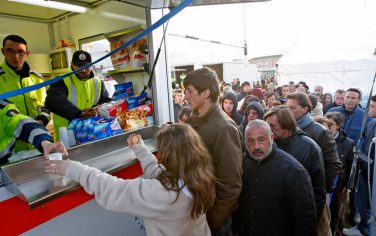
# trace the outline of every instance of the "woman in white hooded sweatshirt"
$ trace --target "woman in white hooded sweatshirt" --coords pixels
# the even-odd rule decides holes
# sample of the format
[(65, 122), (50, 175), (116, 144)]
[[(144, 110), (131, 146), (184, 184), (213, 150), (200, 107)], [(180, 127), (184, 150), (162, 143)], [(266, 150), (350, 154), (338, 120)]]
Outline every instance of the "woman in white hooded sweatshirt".
[(215, 198), (215, 179), (210, 155), (195, 130), (186, 124), (173, 124), (163, 126), (156, 135), (156, 141), (160, 158), (159, 162), (144, 144), (140, 135), (131, 135), (127, 140), (129, 145), (135, 152), (144, 173), (143, 177), (130, 180), (121, 179), (102, 172), (98, 169), (87, 166), (75, 161), (67, 160), (46, 160), (45, 172), (69, 177), (80, 183), (89, 194), (94, 194), (97, 202), (107, 210), (132, 214), (143, 217), (147, 235), (210, 235), (210, 230), (206, 220), (206, 212), (213, 205)]

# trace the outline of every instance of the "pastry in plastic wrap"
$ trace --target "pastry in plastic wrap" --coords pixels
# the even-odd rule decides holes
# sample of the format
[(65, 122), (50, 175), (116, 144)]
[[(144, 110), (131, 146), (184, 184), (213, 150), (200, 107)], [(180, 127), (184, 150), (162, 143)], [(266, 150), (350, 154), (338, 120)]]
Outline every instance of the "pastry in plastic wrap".
[(146, 58), (145, 54), (142, 53), (141, 50), (142, 47), (147, 44), (147, 42), (145, 38), (141, 38), (134, 43), (132, 44), (130, 52), (131, 54), (131, 66), (135, 67), (133, 68), (138, 68), (142, 66), (142, 64), (146, 62)]
[[(112, 55), (111, 56), (111, 60), (114, 68), (117, 69), (122, 69), (130, 67), (130, 59), (129, 50), (127, 47), (120, 50), (120, 51)], [(111, 51), (112, 51), (119, 47), (125, 42), (123, 39), (120, 39), (116, 41), (110, 44)]]
[(119, 113), (117, 117), (119, 121), (121, 128), (128, 131), (138, 129), (142, 127), (144, 127), (148, 125), (147, 118), (147, 111), (143, 110), (137, 110), (133, 111), (127, 111)]

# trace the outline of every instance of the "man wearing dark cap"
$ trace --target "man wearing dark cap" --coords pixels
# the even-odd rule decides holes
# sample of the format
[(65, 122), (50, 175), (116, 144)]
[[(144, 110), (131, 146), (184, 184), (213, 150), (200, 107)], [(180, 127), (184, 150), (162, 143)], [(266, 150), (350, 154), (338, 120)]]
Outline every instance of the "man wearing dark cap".
[[(55, 141), (59, 136), (58, 131), (60, 126), (61, 127), (67, 126), (69, 121), (73, 119), (85, 116), (85, 112), (89, 109), (97, 105), (111, 100), (105, 87), (103, 82), (99, 78), (95, 78), (90, 66), (56, 83), (51, 85), (47, 92), (46, 102), (45, 103), (47, 108), (54, 113), (53, 117), (55, 129)], [(74, 71), (82, 67), (86, 66), (92, 62), (91, 56), (87, 51), (79, 50), (73, 54), (71, 65), (71, 70)]]
[(241, 84), (241, 90), (240, 92), (236, 94), (237, 100), (238, 101), (242, 100), (245, 96), (247, 96), (250, 91), (250, 83), (247, 81), (246, 81)]

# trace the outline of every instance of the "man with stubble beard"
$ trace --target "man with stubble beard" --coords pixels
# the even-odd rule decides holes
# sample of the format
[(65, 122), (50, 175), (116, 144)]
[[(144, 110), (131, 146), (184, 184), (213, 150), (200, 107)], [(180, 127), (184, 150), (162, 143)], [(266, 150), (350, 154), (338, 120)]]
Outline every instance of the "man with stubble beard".
[[(77, 118), (85, 117), (85, 113), (91, 108), (102, 103), (111, 101), (103, 81), (96, 77), (94, 77), (91, 67), (87, 67), (68, 77), (56, 83), (51, 85), (47, 91), (46, 104), (47, 108), (54, 113), (53, 119), (55, 128), (55, 140), (59, 139), (59, 127), (67, 127), (70, 120)], [(91, 55), (88, 52), (81, 50), (74, 52), (71, 64), (71, 71), (74, 71), (91, 63), (92, 61)]]
[(240, 197), (238, 210), (234, 213), (233, 218), (232, 230), (234, 235), (243, 236), (255, 235), (282, 236), (304, 235), (306, 236), (315, 235), (316, 217), (316, 210), (314, 196), (311, 181), (309, 175), (304, 167), (293, 157), (289, 154), (277, 148), (273, 141), (273, 135), (268, 123), (262, 120), (253, 120), (247, 126), (245, 130), (245, 141), (247, 150), (243, 159), (243, 183), (242, 192)]
[(185, 99), (193, 111), (191, 117), (185, 122), (192, 126), (200, 135), (203, 141), (211, 154), (215, 171), (217, 181), (216, 186), (216, 199), (214, 205), (207, 213), (207, 219), (213, 235), (222, 235), (230, 232), (230, 216), (237, 206), (242, 184), (241, 178), (242, 171), (241, 135), (237, 126), (234, 122), (221, 108), (218, 102), (218, 98), (220, 94), (219, 81), (216, 73), (211, 69), (205, 67), (189, 73), (184, 80), (185, 94)]

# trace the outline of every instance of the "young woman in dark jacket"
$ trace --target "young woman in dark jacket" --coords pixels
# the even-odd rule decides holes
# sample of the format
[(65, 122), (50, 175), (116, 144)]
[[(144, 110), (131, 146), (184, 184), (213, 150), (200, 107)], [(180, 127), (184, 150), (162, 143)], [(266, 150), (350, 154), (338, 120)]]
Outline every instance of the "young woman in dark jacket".
[(331, 213), (331, 228), (334, 235), (342, 235), (342, 231), (344, 226), (345, 220), (345, 207), (347, 192), (346, 194), (346, 189), (349, 178), (352, 162), (354, 154), (353, 152), (353, 148), (355, 144), (353, 140), (347, 137), (347, 135), (341, 128), (344, 122), (344, 116), (339, 112), (328, 112), (325, 116), (329, 120), (328, 126), (330, 131), (333, 135), (336, 142), (338, 155), (342, 164), (342, 168), (340, 172), (336, 186), (333, 192), (333, 195), (330, 207)]

